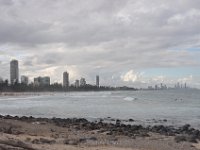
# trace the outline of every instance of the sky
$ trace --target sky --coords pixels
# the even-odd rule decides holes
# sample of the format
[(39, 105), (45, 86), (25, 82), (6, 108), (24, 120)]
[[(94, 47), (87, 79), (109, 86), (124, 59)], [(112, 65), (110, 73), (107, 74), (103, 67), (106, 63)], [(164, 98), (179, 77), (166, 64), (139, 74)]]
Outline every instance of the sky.
[(192, 87), (200, 88), (200, 0), (38, 0), (0, 0), (0, 76), (4, 79), (9, 79), (9, 63), (11, 59), (15, 59), (19, 60), (20, 75), (27, 75), (32, 81), (34, 77), (41, 76), (51, 76), (51, 83), (58, 82), (62, 83), (62, 73), (68, 70), (71, 84), (75, 79), (79, 79), (84, 76), (89, 84), (95, 84), (95, 76), (100, 75), (100, 85), (120, 86), (124, 85), (136, 87), (145, 87), (152, 85), (163, 83), (172, 86), (177, 82), (186, 83)]

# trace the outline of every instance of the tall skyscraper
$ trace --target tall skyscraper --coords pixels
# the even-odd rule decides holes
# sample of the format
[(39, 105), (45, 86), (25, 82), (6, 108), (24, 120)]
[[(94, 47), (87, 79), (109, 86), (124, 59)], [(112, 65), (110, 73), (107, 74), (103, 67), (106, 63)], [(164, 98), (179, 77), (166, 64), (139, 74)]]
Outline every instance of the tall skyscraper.
[(10, 83), (13, 84), (20, 82), (19, 81), (19, 72), (18, 61), (16, 60), (12, 60), (10, 63)]
[(69, 87), (69, 73), (68, 72), (64, 72), (63, 75), (63, 87)]
[(96, 86), (99, 87), (99, 75), (97, 75), (96, 78)]

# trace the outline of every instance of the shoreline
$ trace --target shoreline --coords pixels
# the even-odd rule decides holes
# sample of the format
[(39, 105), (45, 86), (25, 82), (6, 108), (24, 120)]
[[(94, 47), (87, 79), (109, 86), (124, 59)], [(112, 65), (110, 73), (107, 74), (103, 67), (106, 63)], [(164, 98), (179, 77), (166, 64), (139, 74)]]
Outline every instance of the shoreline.
[[(115, 120), (115, 123), (111, 123), (103, 122), (106, 120), (100, 119), (99, 121), (91, 122), (83, 118), (69, 118), (65, 119), (57, 118), (40, 118), (21, 116), (23, 117), (13, 116), (8, 115), (4, 116), (0, 115), (0, 134), (2, 135), (0, 139), (0, 150), (4, 146), (15, 148), (18, 146), (22, 149), (31, 149), (30, 147), (35, 150), (42, 149), (42, 147), (46, 147), (46, 149), (71, 149), (73, 150), (80, 149), (80, 147), (87, 149), (91, 148), (91, 150), (96, 147), (102, 149), (138, 149), (150, 150), (149, 145), (152, 149), (157, 149), (161, 146), (163, 150), (171, 149), (173, 150), (178, 149), (193, 150), (197, 150), (199, 144), (200, 136), (200, 131), (193, 128), (188, 124), (177, 128), (172, 126), (157, 125), (153, 126), (149, 126), (145, 127), (141, 125), (134, 125), (134, 120), (129, 120), (133, 125), (122, 123), (122, 120)], [(16, 143), (13, 145), (10, 143)], [(27, 148), (23, 148), (24, 145)], [(172, 146), (170, 147), (169, 142)], [(18, 144), (21, 143), (21, 146)], [(160, 146), (158, 146), (160, 142)]]

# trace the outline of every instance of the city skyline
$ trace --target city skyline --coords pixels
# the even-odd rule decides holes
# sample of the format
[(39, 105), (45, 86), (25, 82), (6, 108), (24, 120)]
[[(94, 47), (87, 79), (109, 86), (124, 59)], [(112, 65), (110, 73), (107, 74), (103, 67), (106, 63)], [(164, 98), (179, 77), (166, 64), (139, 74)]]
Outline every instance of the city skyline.
[(38, 76), (51, 76), (51, 83), (57, 82), (62, 83), (62, 74), (66, 69), (70, 74), (70, 81), (71, 83), (83, 76), (89, 84), (94, 84), (97, 73), (101, 78), (101, 84), (106, 85), (121, 86), (126, 85), (140, 88), (163, 83), (173, 86), (178, 82), (186, 83), (192, 87), (200, 88), (200, 34), (198, 28), (200, 24), (199, 20), (200, 16), (200, 2), (196, 0), (171, 1), (173, 0), (164, 1), (154, 0), (151, 2), (147, 0), (138, 0), (134, 1), (128, 0), (108, 0), (94, 1), (90, 0), (82, 1), (73, 1), (63, 0), (55, 1), (51, 0), (35, 1), (16, 0), (16, 1), (9, 0), (3, 1), (0, 0), (0, 32), (1, 36), (0, 43), (0, 76), (6, 79), (10, 79), (9, 63), (11, 59), (15, 59), (19, 60), (20, 67), (20, 75), (29, 76), (31, 81)]
[[(29, 76), (21, 75), (21, 80), (19, 80), (19, 74), (20, 70), (18, 60), (14, 59), (13, 58), (10, 62), (10, 80), (7, 81), (12, 85), (16, 84), (17, 83), (22, 83), (26, 85), (33, 83), (36, 86), (47, 86), (54, 83), (56, 82), (51, 82), (51, 77), (49, 76), (43, 76), (34, 77), (32, 82), (29, 80)], [(82, 77), (81, 76), (80, 81), (77, 79), (76, 79), (74, 84), (69, 82), (69, 72), (65, 71), (64, 73), (63, 71), (63, 78), (62, 83), (61, 83), (63, 87), (67, 88), (72, 85), (76, 87), (82, 87), (86, 86), (86, 79)], [(97, 87), (100, 87), (100, 80), (99, 75), (96, 75), (96, 79), (95, 84)], [(5, 80), (7, 80), (6, 78)]]
[[(30, 84), (34, 84), (36, 86), (41, 86), (55, 84), (55, 83), (62, 84), (62, 86), (66, 88), (67, 87), (73, 86), (76, 87), (83, 87), (87, 85), (86, 79), (82, 77), (79, 79), (74, 80), (76, 81), (70, 82), (69, 73), (70, 72), (64, 71), (62, 77), (62, 82), (51, 82), (51, 78), (53, 77), (47, 76), (42, 76), (34, 77), (32, 82), (29, 80), (29, 76), (22, 75), (20, 76), (19, 72), (20, 72), (18, 60), (14, 59), (13, 58), (10, 62), (10, 80), (6, 79), (4, 80), (8, 80), (8, 81), (11, 85), (17, 83), (22, 83), (26, 85)], [(173, 85), (170, 85), (164, 81), (160, 83), (160, 87), (158, 84), (152, 85), (150, 84), (146, 86), (148, 87), (143, 87), (144, 89), (146, 88), (151, 90), (168, 89), (168, 88), (171, 89), (171, 88), (176, 89), (187, 88), (191, 88), (189, 87), (188, 87), (186, 82), (178, 82)], [(89, 85), (94, 85), (97, 87), (104, 86), (106, 85), (100, 85), (100, 79), (99, 75), (96, 75), (95, 82), (93, 80), (93, 83), (89, 83)], [(113, 85), (112, 85), (108, 85), (106, 86), (113, 87)], [(0, 79), (1, 80), (3, 80), (2, 76)], [(19, 80), (19, 77), (21, 77), (21, 80)], [(134, 87), (133, 85), (130, 87)], [(140, 87), (136, 87), (134, 88), (138, 88)], [(127, 85), (122, 85), (125, 86)], [(116, 85), (115, 87), (117, 87)], [(193, 86), (192, 88), (194, 88)]]

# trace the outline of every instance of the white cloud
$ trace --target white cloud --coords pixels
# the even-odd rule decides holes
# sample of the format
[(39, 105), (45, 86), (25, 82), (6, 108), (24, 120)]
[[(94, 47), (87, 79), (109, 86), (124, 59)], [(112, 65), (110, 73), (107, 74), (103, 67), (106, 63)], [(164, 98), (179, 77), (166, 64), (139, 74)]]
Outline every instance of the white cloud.
[(190, 76), (181, 78), (178, 79), (178, 82), (186, 83), (184, 82), (191, 83), (193, 80), (193, 76), (191, 74)]
[(161, 76), (157, 76), (152, 78), (152, 80), (156, 82), (160, 82), (161, 83), (166, 81), (166, 77), (162, 75)]
[(135, 71), (133, 70), (129, 70), (128, 72), (122, 75), (121, 74), (121, 79), (126, 82), (131, 82), (129, 81), (133, 82), (137, 81), (137, 80), (140, 75), (140, 73), (133, 72)]

